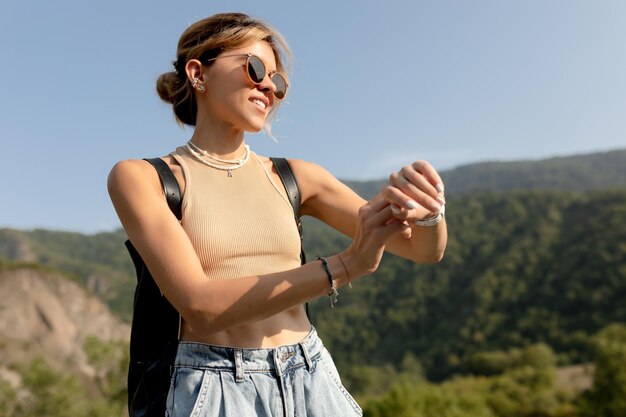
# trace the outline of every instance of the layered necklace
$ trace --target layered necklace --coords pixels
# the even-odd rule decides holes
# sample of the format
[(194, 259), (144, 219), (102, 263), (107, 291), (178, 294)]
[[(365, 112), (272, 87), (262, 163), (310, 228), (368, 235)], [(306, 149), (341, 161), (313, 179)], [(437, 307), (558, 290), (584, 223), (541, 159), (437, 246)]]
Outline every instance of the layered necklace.
[(250, 150), (248, 145), (245, 145), (245, 151), (243, 157), (239, 159), (229, 160), (221, 159), (210, 154), (189, 140), (184, 147), (200, 162), (212, 168), (224, 171), (227, 171), (228, 177), (232, 177), (232, 171), (240, 168), (248, 162), (250, 155)]

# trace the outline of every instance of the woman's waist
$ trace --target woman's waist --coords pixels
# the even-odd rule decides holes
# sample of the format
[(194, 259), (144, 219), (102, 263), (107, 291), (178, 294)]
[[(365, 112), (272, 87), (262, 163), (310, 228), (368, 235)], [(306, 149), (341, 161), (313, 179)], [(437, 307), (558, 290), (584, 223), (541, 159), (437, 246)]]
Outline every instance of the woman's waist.
[(185, 368), (231, 370), (237, 369), (237, 373), (250, 372), (271, 372), (277, 370), (283, 371), (289, 368), (304, 366), (311, 367), (313, 362), (322, 354), (324, 347), (314, 328), (310, 326), (306, 335), (297, 342), (287, 344), (274, 347), (258, 348), (247, 348), (220, 346), (189, 341), (183, 341), (179, 343), (175, 362), (175, 366)]
[(216, 346), (248, 349), (265, 348), (270, 348), (297, 343), (303, 340), (311, 332), (311, 325), (302, 305), (264, 319), (238, 326), (234, 326), (216, 333), (195, 333), (183, 320), (180, 339), (183, 342), (194, 342)]

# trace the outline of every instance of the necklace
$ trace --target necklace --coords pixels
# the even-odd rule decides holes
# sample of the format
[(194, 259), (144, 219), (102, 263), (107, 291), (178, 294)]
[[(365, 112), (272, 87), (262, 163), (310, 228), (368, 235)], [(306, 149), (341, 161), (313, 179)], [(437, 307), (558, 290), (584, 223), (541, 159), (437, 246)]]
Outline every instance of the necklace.
[[(250, 156), (250, 150), (248, 145), (245, 145), (245, 152), (243, 158), (234, 160), (225, 160), (212, 156), (202, 149), (198, 147), (189, 140), (185, 146), (185, 147), (198, 161), (212, 168), (228, 172), (228, 177), (232, 177), (232, 171), (240, 168), (246, 164)], [(211, 162), (205, 158), (209, 158), (221, 163)]]
[[(230, 160), (221, 159), (209, 153), (196, 145), (190, 140), (187, 145), (189, 145), (204, 156), (213, 160), (214, 161), (224, 164), (241, 164), (247, 157), (247, 153), (249, 152), (249, 148), (244, 151), (243, 158)], [(247, 146), (246, 144), (246, 148), (248, 148)]]

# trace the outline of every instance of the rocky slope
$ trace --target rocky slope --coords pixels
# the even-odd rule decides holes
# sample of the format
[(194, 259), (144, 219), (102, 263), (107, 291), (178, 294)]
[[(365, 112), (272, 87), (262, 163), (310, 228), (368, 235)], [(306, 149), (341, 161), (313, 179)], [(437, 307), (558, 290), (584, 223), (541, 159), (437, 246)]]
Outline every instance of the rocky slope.
[(77, 284), (59, 274), (34, 267), (0, 268), (0, 366), (8, 367), (20, 363), (27, 363), (37, 356), (43, 357), (53, 368), (74, 373), (89, 379), (95, 372), (88, 362), (82, 347), (87, 337), (95, 336), (104, 341), (126, 341), (129, 337), (129, 327), (113, 316), (106, 305)]

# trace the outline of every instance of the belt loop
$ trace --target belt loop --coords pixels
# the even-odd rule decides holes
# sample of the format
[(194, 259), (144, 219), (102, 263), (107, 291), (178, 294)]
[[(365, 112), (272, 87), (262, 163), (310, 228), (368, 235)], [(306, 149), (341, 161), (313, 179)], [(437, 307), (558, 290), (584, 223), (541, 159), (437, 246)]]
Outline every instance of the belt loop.
[(237, 383), (243, 382), (244, 380), (244, 372), (243, 365), (242, 350), (240, 349), (235, 349), (234, 351), (235, 363), (235, 379)]
[(308, 372), (311, 373), (313, 372), (313, 365), (309, 355), (309, 353), (304, 343), (299, 343), (299, 344), (301, 348), (305, 359)]
[(279, 348), (275, 348), (272, 353), (275, 369), (275, 373), (277, 378), (282, 379), (282, 368), (281, 363), (279, 357)]

